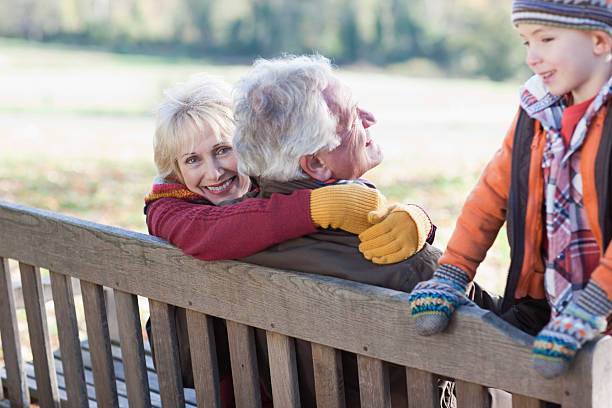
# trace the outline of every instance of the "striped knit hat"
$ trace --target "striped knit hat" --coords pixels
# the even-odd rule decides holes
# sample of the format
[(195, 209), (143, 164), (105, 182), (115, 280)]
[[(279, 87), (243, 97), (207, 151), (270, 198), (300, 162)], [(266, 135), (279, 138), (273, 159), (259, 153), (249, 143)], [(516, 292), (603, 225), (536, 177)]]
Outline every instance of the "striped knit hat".
[(512, 13), (512, 24), (517, 25), (522, 23), (527, 24), (541, 24), (581, 30), (599, 30), (604, 31), (612, 36), (612, 0), (515, 0), (513, 4)]

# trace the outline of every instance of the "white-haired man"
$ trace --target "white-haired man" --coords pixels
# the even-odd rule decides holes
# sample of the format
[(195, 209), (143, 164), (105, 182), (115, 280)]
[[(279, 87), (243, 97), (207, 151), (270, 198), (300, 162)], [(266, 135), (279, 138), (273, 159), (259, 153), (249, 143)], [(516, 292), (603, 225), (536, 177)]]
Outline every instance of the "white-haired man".
[[(239, 171), (257, 180), (261, 196), (266, 197), (273, 193), (290, 193), (297, 189), (313, 189), (335, 183), (369, 183), (359, 177), (380, 163), (383, 157), (380, 147), (370, 136), (369, 127), (375, 123), (374, 115), (360, 107), (355, 101), (349, 88), (335, 76), (329, 60), (320, 56), (293, 56), (270, 60), (258, 60), (250, 71), (235, 85), (234, 110), (236, 126), (233, 142), (239, 165)], [(279, 244), (242, 260), (261, 265), (338, 277), (409, 292), (416, 283), (428, 279), (436, 268), (440, 251), (428, 244), (435, 230), (426, 213), (417, 205), (392, 205), (372, 215), (375, 220), (384, 218), (384, 228), (392, 228), (396, 221), (404, 226), (407, 240), (414, 242), (414, 255), (396, 264), (376, 265), (363, 258), (358, 251), (359, 241), (357, 236), (337, 230), (326, 230)], [(302, 407), (315, 406), (312, 361), (308, 343), (296, 342)], [(358, 397), (358, 382), (355, 356), (347, 353), (343, 356), (347, 406), (354, 406)], [(368, 259), (379, 260), (394, 251), (379, 241), (365, 239), (361, 249)], [(405, 376), (394, 366), (391, 376), (393, 400), (405, 405)], [(265, 334), (258, 333), (258, 358), (260, 366), (267, 364)], [(260, 370), (264, 386), (268, 381), (265, 370)]]
[[(249, 175), (257, 181), (260, 190), (259, 195), (265, 197), (273, 193), (289, 193), (298, 189), (312, 189), (336, 183), (362, 183), (374, 187), (360, 176), (383, 160), (382, 150), (370, 134), (369, 127), (375, 123), (374, 115), (358, 106), (349, 88), (335, 76), (330, 61), (321, 56), (292, 56), (271, 60), (258, 60), (251, 71), (236, 83), (234, 94), (234, 111), (236, 126), (233, 142), (240, 172)], [(402, 225), (406, 230), (407, 239), (414, 240), (412, 258), (394, 265), (375, 265), (363, 258), (356, 249), (360, 243), (355, 235), (334, 230), (324, 230), (301, 239), (291, 240), (244, 259), (249, 262), (295, 270), (330, 275), (410, 292), (412, 286), (427, 276), (436, 262), (439, 251), (427, 244), (435, 230), (427, 215), (419, 206), (394, 204), (379, 212), (373, 218), (386, 218), (387, 225), (402, 217)], [(386, 256), (380, 248), (373, 249), (376, 244), (362, 238), (361, 249), (369, 259), (376, 260)]]

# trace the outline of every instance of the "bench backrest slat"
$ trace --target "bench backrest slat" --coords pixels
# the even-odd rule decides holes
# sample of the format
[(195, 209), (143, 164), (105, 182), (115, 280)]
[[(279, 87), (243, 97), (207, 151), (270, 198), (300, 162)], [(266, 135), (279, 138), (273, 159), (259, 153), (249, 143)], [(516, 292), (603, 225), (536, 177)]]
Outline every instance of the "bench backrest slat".
[(15, 303), (13, 291), (13, 284), (8, 259), (4, 258), (0, 258), (0, 330), (3, 352), (3, 356), (7, 373), (6, 385), (8, 392), (11, 404), (17, 407), (23, 406), (27, 408), (30, 404), (30, 398), (22, 356), (21, 345), (16, 314)]
[(85, 382), (83, 360), (80, 347), (78, 324), (75, 308), (71, 277), (49, 270), (53, 298), (62, 360), (63, 372), (66, 383), (66, 390), (69, 407), (79, 407), (88, 406), (86, 383)]
[(239, 408), (246, 408), (250, 407), (257, 408), (261, 407), (261, 397), (254, 332), (254, 328), (243, 324), (228, 320), (226, 322), (228, 335), (228, 339), (236, 405)]
[(342, 354), (340, 350), (316, 343), (311, 343), (312, 354), (314, 370), (314, 376), (317, 406), (335, 408), (344, 408), (346, 404), (344, 390), (344, 382), (342, 362)]
[(147, 408), (151, 407), (150, 391), (147, 373), (140, 317), (137, 297), (138, 296), (114, 289), (114, 296), (117, 313), (117, 320), (119, 328), (119, 334), (121, 346), (121, 352), (128, 398), (130, 406)]
[(486, 388), (481, 385), (464, 381), (458, 380), (457, 379), (455, 389), (456, 389), (457, 405), (459, 407), (488, 408), (489, 405), (488, 400), (488, 396)]
[(35, 374), (37, 381), (38, 399), (40, 406), (44, 408), (59, 407), (60, 403), (57, 379), (55, 371), (53, 354), (51, 349), (45, 304), (40, 269), (31, 265), (19, 263), (28, 327), (30, 341), (33, 357)]
[(438, 396), (438, 384), (437, 377), (431, 373), (412, 368), (407, 368), (406, 371), (408, 402), (410, 407), (439, 407)]
[(190, 310), (186, 310), (186, 315), (192, 363), (193, 374), (197, 400), (199, 401), (199, 405), (204, 407), (221, 408), (220, 382), (213, 322), (213, 318), (204, 314)]
[(173, 310), (174, 306), (169, 305), (165, 303), (149, 299), (149, 304), (153, 337), (153, 345), (155, 353), (155, 365), (158, 376), (160, 393), (163, 407), (178, 408), (183, 408), (185, 404), (183, 389), (177, 340), (176, 329)]
[(98, 405), (105, 407), (118, 407), (117, 390), (116, 384), (106, 310), (103, 287), (86, 281), (80, 281), (81, 289), (91, 357), (92, 368)]
[(390, 407), (391, 401), (388, 367), (380, 360), (358, 354), (357, 357), (359, 377), (359, 384), (361, 403), (361, 407)]
[(519, 394), (513, 394), (512, 399), (512, 408), (545, 408), (544, 402), (533, 398), (523, 396)]
[(287, 336), (269, 331), (266, 334), (269, 359), (272, 390), (274, 403), (279, 406), (291, 408), (295, 408), (300, 407), (300, 401), (295, 347), (294, 340)]

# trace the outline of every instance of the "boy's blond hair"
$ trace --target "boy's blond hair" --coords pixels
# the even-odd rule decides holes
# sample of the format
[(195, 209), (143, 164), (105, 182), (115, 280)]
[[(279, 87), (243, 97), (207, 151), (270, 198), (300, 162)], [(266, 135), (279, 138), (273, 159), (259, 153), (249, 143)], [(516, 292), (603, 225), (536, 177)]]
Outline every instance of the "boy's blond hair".
[(511, 19), (514, 25), (523, 24), (540, 24), (580, 30), (605, 31), (612, 37), (612, 3), (606, 0), (514, 0)]
[(187, 82), (180, 83), (164, 92), (165, 97), (157, 110), (157, 121), (154, 139), (154, 161), (157, 168), (157, 176), (163, 179), (174, 178), (182, 182), (182, 178), (177, 161), (179, 150), (189, 145), (193, 146), (197, 139), (197, 135), (209, 128), (219, 139), (222, 135), (230, 139), (234, 129), (234, 121), (232, 113), (231, 88), (227, 83), (220, 78), (204, 73), (199, 73), (190, 77)]

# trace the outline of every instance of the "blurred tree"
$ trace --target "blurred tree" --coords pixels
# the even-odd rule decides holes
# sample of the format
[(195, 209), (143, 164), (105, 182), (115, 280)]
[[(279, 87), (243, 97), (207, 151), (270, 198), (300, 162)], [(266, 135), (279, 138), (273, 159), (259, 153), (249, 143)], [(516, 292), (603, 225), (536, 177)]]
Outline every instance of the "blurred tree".
[(473, 7), (461, 7), (459, 10), (455, 9), (453, 19), (459, 22), (454, 32), (450, 33), (446, 46), (450, 53), (449, 68), (455, 75), (462, 76), (469, 75), (485, 76), (495, 80), (501, 80), (511, 77), (524, 76), (527, 70), (523, 61), (524, 52), (520, 46), (520, 40), (516, 31), (509, 22), (509, 14), (504, 4), (490, 4), (486, 11)]
[(512, 0), (194, 0), (0, 0), (0, 35), (44, 41), (60, 41), (103, 46), (113, 51), (186, 54), (200, 57), (205, 55), (255, 57), (272, 57), (284, 53), (321, 53), (340, 63), (350, 63), (360, 60), (384, 66), (390, 64), (409, 66), (410, 60), (428, 61), (453, 75), (470, 76), (487, 76), (499, 81), (522, 72), (522, 54), (508, 18)]
[(344, 6), (345, 13), (343, 15), (340, 21), (340, 29), (339, 31), (340, 41), (343, 46), (342, 54), (338, 56), (341, 60), (350, 61), (356, 61), (361, 57), (362, 45), (356, 13), (354, 9), (353, 2), (350, 0), (346, 0)]

